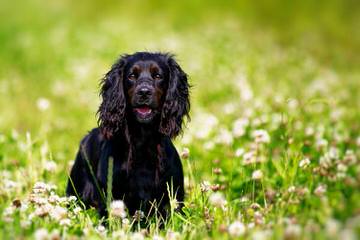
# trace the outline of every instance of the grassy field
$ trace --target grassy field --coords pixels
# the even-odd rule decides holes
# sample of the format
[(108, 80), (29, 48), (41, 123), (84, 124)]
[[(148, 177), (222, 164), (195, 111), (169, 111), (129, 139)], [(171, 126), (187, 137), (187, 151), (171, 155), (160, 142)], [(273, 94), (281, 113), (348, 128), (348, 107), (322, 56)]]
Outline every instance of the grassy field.
[[(242, 1), (183, 1), (175, 5), (170, 1), (42, 1), (38, 0), (22, 1), (0, 2), (0, 178), (0, 239), (101, 239), (105, 238), (136, 239), (359, 239), (360, 233), (360, 5), (357, 1), (264, 1), (258, 4)], [(156, 219), (146, 219), (149, 228), (142, 229), (134, 216), (111, 217), (109, 228), (103, 227), (94, 210), (84, 210), (71, 199), (64, 197), (67, 177), (81, 138), (96, 125), (96, 113), (99, 103), (99, 80), (119, 55), (144, 50), (174, 52), (180, 64), (189, 75), (191, 85), (192, 121), (188, 123), (184, 135), (176, 140), (177, 149), (182, 154), (186, 188), (185, 216), (173, 212), (162, 230), (158, 228)]]

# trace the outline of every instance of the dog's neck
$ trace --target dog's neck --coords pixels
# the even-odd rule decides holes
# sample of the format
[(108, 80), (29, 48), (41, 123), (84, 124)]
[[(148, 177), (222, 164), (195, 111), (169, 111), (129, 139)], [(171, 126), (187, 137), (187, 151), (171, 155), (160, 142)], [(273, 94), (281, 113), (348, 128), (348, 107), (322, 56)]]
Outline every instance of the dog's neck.
[[(132, 139), (136, 139), (140, 140), (146, 145), (148, 145), (152, 143), (155, 144), (159, 143), (161, 139), (161, 135), (158, 130), (158, 123), (142, 124), (136, 122), (134, 123), (129, 123), (129, 133)], [(137, 145), (139, 144), (133, 143)]]

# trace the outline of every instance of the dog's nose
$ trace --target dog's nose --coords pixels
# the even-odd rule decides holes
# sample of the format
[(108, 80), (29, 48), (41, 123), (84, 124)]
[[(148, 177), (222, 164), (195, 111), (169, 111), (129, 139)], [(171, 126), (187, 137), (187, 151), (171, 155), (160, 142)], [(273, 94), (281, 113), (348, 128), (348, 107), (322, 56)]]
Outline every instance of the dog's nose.
[(144, 97), (150, 96), (151, 94), (151, 90), (147, 87), (143, 87), (141, 88), (137, 91), (137, 93), (138, 95)]

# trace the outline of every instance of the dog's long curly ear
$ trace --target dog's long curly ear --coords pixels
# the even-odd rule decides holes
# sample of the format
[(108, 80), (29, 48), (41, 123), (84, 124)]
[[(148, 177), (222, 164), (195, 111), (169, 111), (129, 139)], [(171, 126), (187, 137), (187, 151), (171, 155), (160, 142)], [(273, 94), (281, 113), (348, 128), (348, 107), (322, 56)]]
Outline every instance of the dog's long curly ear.
[(189, 113), (190, 108), (189, 91), (189, 86), (187, 78), (187, 74), (183, 71), (174, 59), (172, 55), (167, 55), (167, 62), (170, 70), (169, 83), (167, 91), (165, 100), (163, 106), (161, 115), (161, 119), (159, 131), (164, 134), (172, 138), (176, 137), (182, 131), (183, 117), (185, 116), (190, 120)]
[(99, 116), (98, 123), (102, 132), (106, 139), (112, 138), (126, 123), (125, 115), (126, 109), (126, 100), (123, 87), (123, 75), (124, 67), (126, 63), (126, 55), (123, 55), (112, 67), (110, 71), (105, 75), (101, 82), (101, 87), (100, 94), (102, 98), (102, 102), (99, 108), (98, 112)]

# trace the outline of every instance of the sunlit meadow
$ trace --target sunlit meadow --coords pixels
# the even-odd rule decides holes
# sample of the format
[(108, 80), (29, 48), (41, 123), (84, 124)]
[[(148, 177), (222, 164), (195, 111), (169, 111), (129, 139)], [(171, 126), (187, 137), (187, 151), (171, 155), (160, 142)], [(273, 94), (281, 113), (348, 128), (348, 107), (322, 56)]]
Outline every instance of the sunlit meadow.
[[(157, 239), (360, 239), (360, 229), (360, 9), (358, 1), (268, 1), (252, 3), (244, 1), (186, 1), (176, 4), (171, 1), (42, 1), (38, 0), (22, 1), (0, 1), (0, 239)], [(183, 216), (172, 211), (164, 227), (159, 227), (159, 221), (140, 212), (134, 216), (129, 216), (122, 201), (111, 201), (109, 223), (106, 227), (93, 209), (85, 210), (75, 197), (65, 197), (65, 188), (69, 171), (82, 136), (97, 125), (96, 113), (100, 100), (98, 94), (99, 80), (119, 55), (143, 50), (172, 52), (176, 54), (178, 62), (189, 75), (191, 85), (192, 120), (188, 123), (183, 135), (176, 140), (177, 149), (181, 155), (185, 174), (186, 196)], [(176, 201), (171, 201), (171, 211), (176, 207)], [(140, 227), (140, 221), (145, 222), (147, 227)]]

